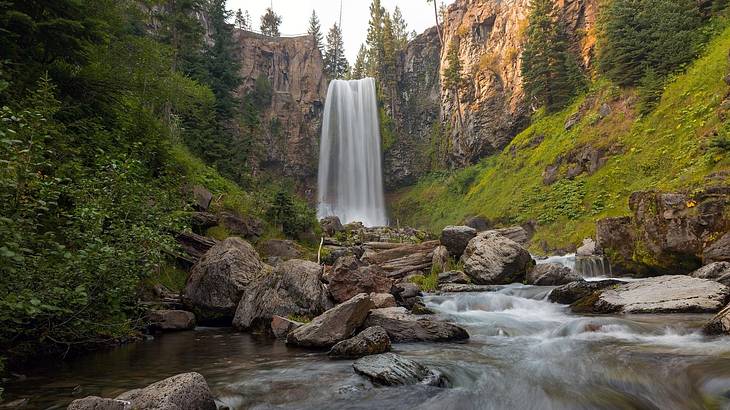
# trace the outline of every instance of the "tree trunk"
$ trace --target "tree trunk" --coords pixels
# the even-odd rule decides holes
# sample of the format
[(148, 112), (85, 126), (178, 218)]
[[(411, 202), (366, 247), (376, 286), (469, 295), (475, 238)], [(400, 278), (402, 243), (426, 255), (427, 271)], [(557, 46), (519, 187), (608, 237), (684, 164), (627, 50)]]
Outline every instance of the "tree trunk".
[(439, 39), (442, 48), (443, 50), (444, 42), (443, 35), (440, 27), (439, 22), (437, 6), (437, 0), (433, 0), (435, 17), (436, 25), (436, 27)]

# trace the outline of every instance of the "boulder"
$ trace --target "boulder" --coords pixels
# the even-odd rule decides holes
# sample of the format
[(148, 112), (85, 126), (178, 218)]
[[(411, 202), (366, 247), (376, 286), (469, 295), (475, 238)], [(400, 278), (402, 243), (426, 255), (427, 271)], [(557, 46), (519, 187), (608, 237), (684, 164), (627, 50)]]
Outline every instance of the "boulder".
[(391, 347), (391, 343), (387, 333), (382, 327), (375, 326), (367, 328), (354, 337), (342, 341), (334, 345), (328, 354), (330, 358), (337, 359), (354, 359), (369, 355), (378, 354), (389, 351)]
[(328, 273), (327, 278), (329, 285), (329, 290), (334, 300), (339, 303), (346, 301), (360, 293), (388, 293), (393, 285), (393, 281), (386, 277), (385, 272), (376, 265), (367, 265), (352, 256), (346, 256), (339, 259)]
[(581, 246), (577, 249), (576, 254), (578, 256), (593, 256), (596, 252), (596, 243), (593, 239), (589, 238), (585, 238)]
[(67, 410), (132, 410), (132, 404), (127, 401), (105, 398), (94, 396), (89, 396), (84, 398), (74, 400), (67, 408)]
[(212, 193), (204, 187), (200, 185), (196, 185), (193, 187), (194, 207), (199, 211), (207, 211), (210, 206), (212, 199)]
[(436, 272), (440, 273), (446, 271), (448, 267), (449, 256), (449, 252), (445, 246), (441, 245), (434, 249), (432, 259), (432, 272)]
[(528, 251), (519, 244), (508, 238), (491, 231), (487, 231), (470, 240), (462, 257), (465, 272), (471, 279), (473, 283), (485, 285), (504, 284), (523, 282), (527, 273), (531, 271), (535, 263)]
[(520, 226), (516, 226), (512, 227), (502, 228), (489, 231), (505, 237), (525, 247), (529, 242), (531, 235), (524, 227)]
[(580, 281), (584, 279), (581, 276), (571, 270), (571, 269), (560, 264), (552, 263), (546, 263), (542, 264), (537, 264), (526, 276), (526, 283), (531, 285), (544, 286), (557, 286), (567, 284), (576, 281)]
[(412, 310), (415, 305), (422, 304), (421, 297), (422, 293), (418, 285), (410, 282), (400, 282), (393, 286), (392, 291), (398, 306), (402, 306)]
[(258, 249), (262, 256), (266, 258), (269, 264), (275, 265), (283, 261), (294, 259), (302, 259), (305, 253), (304, 249), (294, 241), (290, 240), (271, 239), (263, 242), (258, 245)]
[(255, 217), (249, 216), (242, 216), (229, 212), (223, 212), (220, 216), (219, 220), (229, 233), (236, 235), (255, 241), (263, 235), (263, 223)]
[(137, 389), (124, 393), (115, 399), (131, 402), (131, 408), (138, 409), (181, 410), (216, 410), (216, 405), (206, 381), (199, 373), (191, 372), (176, 375), (150, 385), (142, 389)]
[(186, 259), (192, 264), (196, 262), (207, 252), (219, 242), (215, 239), (190, 232), (182, 232), (177, 234), (175, 238), (181, 248), (188, 256)]
[(174, 330), (189, 330), (195, 328), (195, 315), (190, 312), (182, 310), (172, 310), (164, 309), (162, 310), (153, 310), (149, 312), (148, 317), (152, 328), (165, 331)]
[(420, 383), (435, 386), (445, 386), (446, 382), (439, 374), (432, 371), (415, 361), (393, 353), (385, 353), (381, 354), (368, 356), (356, 360), (353, 364), (355, 372), (366, 377), (375, 384), (379, 385), (388, 386), (418, 384)]
[(417, 316), (410, 313), (403, 307), (394, 307), (392, 308), (373, 309), (365, 322), (365, 327), (379, 326), (385, 329), (392, 342), (403, 342), (426, 341), (436, 342), (468, 339), (469, 336), (466, 330), (458, 326), (445, 322), (430, 319)]
[(480, 232), (488, 230), (490, 226), (490, 222), (486, 218), (477, 216), (467, 218), (464, 222), (464, 225), (470, 227), (474, 229), (478, 232)]
[(438, 281), (439, 285), (448, 284), (468, 284), (470, 281), (469, 277), (465, 273), (461, 271), (449, 271), (445, 272), (439, 273), (438, 277)]
[(618, 280), (612, 280), (590, 281), (580, 280), (560, 286), (552, 290), (548, 298), (551, 302), (563, 304), (571, 304), (592, 294), (597, 291), (613, 286), (617, 286), (626, 283)]
[(338, 259), (345, 256), (353, 256), (359, 260), (363, 256), (365, 252), (362, 246), (338, 246), (328, 245), (323, 247), (323, 251), (321, 255), (321, 261), (323, 264), (331, 266), (335, 264)]
[(322, 229), (328, 236), (332, 237), (337, 233), (345, 230), (338, 216), (329, 216), (320, 220), (320, 225)]
[(281, 339), (285, 339), (289, 333), (302, 325), (302, 323), (286, 318), (277, 315), (273, 315), (270, 326), (273, 334), (275, 338)]
[(716, 312), (723, 308), (730, 297), (730, 288), (717, 282), (680, 275), (666, 275), (628, 283), (604, 290), (600, 294), (593, 305), (593, 311), (597, 313), (611, 313), (615, 312), (632, 313), (701, 313)]
[(439, 290), (443, 293), (475, 292), (489, 292), (498, 291), (504, 287), (498, 286), (488, 285), (484, 285), (462, 284), (454, 283), (452, 284), (447, 284), (440, 286)]
[(207, 212), (193, 212), (190, 217), (191, 226), (196, 233), (204, 233), (209, 228), (216, 226), (218, 223), (218, 216), (214, 214)]
[(257, 253), (249, 243), (239, 238), (231, 237), (213, 246), (193, 267), (185, 288), (183, 298), (185, 304), (192, 307), (199, 321), (222, 320), (226, 321), (232, 318), (247, 286), (261, 275), (264, 266), (260, 261)]
[(728, 305), (708, 322), (707, 322), (703, 328), (704, 333), (711, 335), (730, 335), (730, 305)]
[(370, 296), (375, 308), (379, 308), (396, 307), (397, 305), (395, 298), (392, 294), (388, 293), (371, 293)]
[(691, 277), (712, 280), (723, 284), (730, 287), (730, 262), (714, 262), (700, 268), (689, 274)]
[(293, 259), (277, 265), (271, 274), (261, 277), (257, 281), (250, 284), (239, 303), (233, 321), (233, 327), (241, 330), (270, 331), (270, 324), (274, 315), (285, 317), (293, 316), (308, 317), (314, 317), (324, 312), (333, 306), (326, 288), (321, 279), (322, 267), (315, 262)]
[(455, 258), (461, 257), (469, 241), (477, 235), (476, 229), (466, 226), (447, 226), (441, 231), (440, 241), (442, 245), (446, 247), (450, 254)]
[(726, 262), (730, 262), (730, 232), (724, 234), (721, 238), (708, 247), (703, 250), (703, 255), (702, 255), (704, 263), (720, 262), (721, 261)]
[(309, 347), (322, 348), (328, 348), (341, 341), (350, 338), (363, 324), (370, 310), (374, 308), (373, 302), (367, 294), (362, 293), (314, 318), (311, 322), (303, 325), (288, 334), (287, 339), (287, 344)]

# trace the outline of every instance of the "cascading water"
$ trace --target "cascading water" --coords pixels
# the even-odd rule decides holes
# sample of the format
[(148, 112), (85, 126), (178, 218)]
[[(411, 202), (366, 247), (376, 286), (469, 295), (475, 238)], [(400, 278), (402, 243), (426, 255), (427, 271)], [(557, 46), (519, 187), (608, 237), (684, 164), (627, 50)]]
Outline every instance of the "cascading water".
[(374, 78), (346, 81), (336, 80), (330, 82), (324, 111), (320, 149), (318, 184), (318, 217), (337, 216), (345, 223), (359, 221), (368, 226), (381, 226), (387, 224), (383, 191), (379, 126)]

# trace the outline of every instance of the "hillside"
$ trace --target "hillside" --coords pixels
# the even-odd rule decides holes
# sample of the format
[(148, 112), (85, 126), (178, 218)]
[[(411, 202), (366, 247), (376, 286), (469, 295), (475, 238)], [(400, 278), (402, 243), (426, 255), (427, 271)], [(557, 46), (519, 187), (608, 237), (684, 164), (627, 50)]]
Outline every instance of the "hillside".
[(718, 34), (707, 45), (702, 56), (682, 73), (670, 79), (656, 108), (646, 115), (639, 115), (636, 90), (631, 88), (623, 89), (602, 78), (594, 82), (589, 90), (562, 111), (552, 114), (537, 111), (530, 126), (522, 132), (499, 154), (485, 158), (477, 164), (454, 172), (433, 173), (414, 186), (392, 194), (391, 201), (393, 219), (404, 225), (410, 225), (436, 231), (448, 224), (458, 223), (471, 216), (482, 216), (498, 224), (510, 224), (536, 221), (538, 229), (531, 247), (549, 249), (572, 248), (585, 237), (594, 235), (596, 219), (628, 214), (628, 197), (634, 191), (651, 189), (666, 190), (692, 190), (728, 177), (730, 158), (727, 151), (728, 127), (726, 118), (728, 107), (728, 85), (724, 79), (729, 71), (730, 29), (725, 18), (714, 22)]

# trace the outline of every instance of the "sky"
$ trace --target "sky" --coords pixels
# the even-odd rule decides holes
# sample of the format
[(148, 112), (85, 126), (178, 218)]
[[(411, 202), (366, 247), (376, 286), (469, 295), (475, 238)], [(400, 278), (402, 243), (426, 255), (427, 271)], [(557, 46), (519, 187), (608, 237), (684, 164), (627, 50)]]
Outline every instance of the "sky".
[[(319, 18), (323, 34), (325, 38), (330, 27), (339, 20), (340, 0), (227, 0), (228, 8), (235, 11), (240, 8), (249, 12), (254, 27), (257, 31), (260, 24), (260, 18), (272, 2), (276, 13), (282, 16), (282, 24), (280, 28), (282, 35), (306, 34), (309, 18), (314, 8)], [(353, 64), (360, 45), (365, 41), (369, 17), (369, 10), (370, 0), (342, 0), (342, 15), (343, 37), (346, 53), (349, 63)], [(414, 30), (419, 34), (426, 29), (435, 25), (433, 5), (423, 0), (381, 0), (382, 6), (392, 13), (395, 6), (399, 6), (410, 31)], [(446, 4), (450, 4), (454, 0), (442, 0)]]

